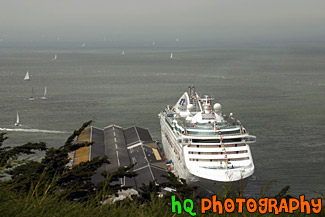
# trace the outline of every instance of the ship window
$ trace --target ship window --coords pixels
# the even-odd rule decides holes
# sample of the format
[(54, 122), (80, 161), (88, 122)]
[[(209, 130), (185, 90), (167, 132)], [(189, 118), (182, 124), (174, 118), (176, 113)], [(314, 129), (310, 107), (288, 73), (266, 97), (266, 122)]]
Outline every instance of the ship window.
[(240, 130), (236, 130), (234, 131), (223, 131), (220, 133), (225, 134), (239, 134), (240, 132)]
[(231, 142), (239, 142), (243, 139), (239, 138), (236, 138), (232, 139), (224, 139), (223, 141), (224, 143)]
[[(193, 154), (204, 155), (224, 155), (225, 153), (225, 152), (224, 151), (214, 152), (199, 152), (191, 151), (193, 152), (189, 152), (189, 154)], [(247, 150), (243, 150), (241, 151), (230, 151), (226, 152), (227, 155), (228, 154), (234, 154), (245, 153), (249, 152)]]
[[(188, 160), (193, 161), (210, 162), (208, 161), (212, 162), (221, 162), (225, 160), (223, 159), (195, 159), (191, 158)], [(243, 157), (241, 158), (234, 158), (228, 159), (228, 163), (230, 161), (239, 161), (248, 160), (251, 158), (247, 157)]]
[(218, 139), (192, 139), (192, 142), (195, 143), (218, 143), (221, 141)]

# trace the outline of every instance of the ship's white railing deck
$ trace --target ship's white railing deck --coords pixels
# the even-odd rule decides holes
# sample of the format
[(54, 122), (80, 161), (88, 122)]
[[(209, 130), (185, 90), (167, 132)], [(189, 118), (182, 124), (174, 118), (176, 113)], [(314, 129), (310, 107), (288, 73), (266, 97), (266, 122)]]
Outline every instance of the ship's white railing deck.
[(165, 118), (167, 123), (177, 131), (182, 134), (185, 135), (202, 136), (202, 137), (218, 135), (217, 136), (221, 135), (224, 136), (231, 136), (242, 135), (241, 127), (237, 125), (233, 126), (229, 126), (225, 125), (221, 126), (217, 125), (218, 126), (214, 127), (214, 123), (210, 123), (206, 124), (207, 123), (201, 124), (185, 124), (175, 118), (166, 116)]
[[(201, 148), (203, 147), (187, 147), (186, 151), (187, 150), (193, 152), (220, 152), (224, 149), (221, 147), (212, 147), (214, 148), (207, 147)], [(241, 151), (247, 150), (247, 147), (246, 146), (242, 146), (240, 147), (224, 147), (225, 150), (226, 148), (226, 152)]]
[(237, 154), (248, 153), (248, 152), (247, 148), (246, 150), (230, 150), (224, 151), (221, 149), (219, 150), (213, 150), (215, 151), (207, 150), (199, 150), (191, 151), (193, 150), (188, 150), (188, 154), (197, 155), (197, 154), (200, 155), (224, 155)]
[(244, 143), (194, 143), (196, 144), (192, 143), (187, 146), (187, 147), (202, 148), (221, 148), (222, 146), (227, 147), (237, 147), (246, 146), (246, 144)]
[[(246, 153), (234, 154), (223, 153), (219, 154), (188, 154), (189, 159), (190, 158), (207, 159), (222, 159), (226, 160), (228, 158), (234, 158), (234, 159), (238, 158), (249, 157), (249, 153), (247, 151)], [(225, 159), (225, 154), (228, 157), (226, 158)]]
[(225, 159), (217, 158), (212, 159), (210, 158), (205, 159), (201, 158), (190, 157), (189, 160), (189, 161), (196, 162), (221, 162), (219, 161), (224, 162), (226, 160), (229, 162), (230, 160), (230, 162), (235, 161), (246, 161), (248, 163), (250, 162), (250, 158), (249, 157), (235, 158), (230, 158), (230, 157), (226, 159)]

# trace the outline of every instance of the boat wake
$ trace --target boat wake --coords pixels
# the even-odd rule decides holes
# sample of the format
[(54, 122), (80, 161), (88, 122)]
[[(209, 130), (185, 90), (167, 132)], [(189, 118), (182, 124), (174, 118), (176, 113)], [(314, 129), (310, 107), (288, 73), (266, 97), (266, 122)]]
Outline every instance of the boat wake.
[(16, 132), (21, 132), (36, 133), (52, 133), (56, 134), (65, 133), (69, 133), (64, 131), (49, 130), (33, 129), (22, 129), (20, 128), (16, 129), (4, 128), (0, 128), (0, 131)]

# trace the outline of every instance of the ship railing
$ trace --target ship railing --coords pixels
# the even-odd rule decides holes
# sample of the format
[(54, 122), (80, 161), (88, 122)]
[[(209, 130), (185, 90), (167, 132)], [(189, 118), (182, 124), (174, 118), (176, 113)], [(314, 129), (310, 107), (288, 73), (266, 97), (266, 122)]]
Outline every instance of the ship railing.
[(236, 131), (236, 133), (240, 132), (240, 128), (238, 126), (228, 127), (217, 127), (216, 125), (215, 129), (212, 124), (212, 126), (210, 125), (204, 126), (206, 125), (186, 125), (188, 126), (184, 126), (189, 130), (206, 130), (221, 131), (222, 133), (226, 133)]
[(248, 153), (248, 150), (238, 150), (234, 151), (232, 150), (222, 151), (222, 148), (221, 150), (213, 152), (209, 151), (211, 152), (205, 152), (204, 150), (196, 151), (198, 150), (194, 151), (190, 151), (189, 149), (188, 154), (193, 155), (223, 155), (228, 154), (226, 155), (235, 154), (239, 154)]
[(228, 162), (231, 161), (229, 162), (234, 161), (240, 161), (249, 160), (249, 157), (243, 157), (241, 158), (235, 158), (219, 159), (205, 159), (193, 158), (189, 158), (189, 161), (204, 162), (218, 162), (222, 161), (220, 162), (227, 160)]
[(236, 158), (249, 157), (249, 153), (234, 154), (230, 154), (224, 153), (223, 154), (215, 155), (210, 155), (194, 154), (190, 154), (189, 156), (190, 158), (207, 159), (225, 159), (225, 160), (229, 158)]
[[(213, 124), (198, 124), (194, 125), (196, 126), (195, 128), (187, 126), (189, 124), (185, 124), (178, 120), (173, 118), (166, 118), (166, 121), (174, 128), (180, 133), (184, 134), (185, 135), (206, 136), (208, 135), (213, 136), (217, 135), (217, 136), (221, 135), (219, 133), (223, 136), (234, 136), (241, 135), (241, 133), (240, 129), (238, 129), (237, 130), (238, 126), (228, 127), (219, 127), (221, 132), (215, 129), (219, 128), (217, 127), (215, 128), (214, 129)], [(236, 129), (232, 131), (228, 130), (229, 131), (223, 131), (226, 129)]]
[[(212, 132), (196, 131), (188, 131), (187, 129), (187, 135), (191, 135), (201, 137), (211, 136), (215, 136), (219, 137), (220, 135), (219, 136), (218, 132)], [(224, 134), (223, 134), (222, 132), (221, 136), (223, 137), (238, 136), (243, 134), (240, 133)]]
[(221, 143), (223, 144), (219, 143), (218, 145), (202, 143), (199, 143), (195, 144), (191, 144), (186, 147), (193, 148), (219, 148), (223, 147), (227, 148), (234, 147), (234, 148), (241, 147), (246, 147), (246, 144), (245, 143), (235, 144), (229, 144)]
[(195, 147), (188, 147), (187, 146), (186, 151), (193, 152), (209, 153), (212, 152), (224, 152), (222, 153), (228, 152), (226, 153), (231, 152), (244, 151), (248, 151), (248, 147), (247, 146), (235, 147), (229, 147), (224, 146), (220, 147), (216, 147), (212, 148), (208, 147), (199, 147), (201, 148)]

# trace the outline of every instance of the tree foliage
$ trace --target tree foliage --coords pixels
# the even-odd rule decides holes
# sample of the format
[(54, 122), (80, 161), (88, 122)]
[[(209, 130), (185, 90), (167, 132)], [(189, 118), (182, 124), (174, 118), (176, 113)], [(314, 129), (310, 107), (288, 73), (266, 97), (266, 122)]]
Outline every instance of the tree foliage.
[(136, 164), (131, 164), (131, 165), (124, 167), (119, 167), (117, 171), (110, 172), (104, 171), (101, 175), (105, 177), (105, 181), (99, 183), (98, 186), (98, 193), (102, 196), (102, 200), (107, 199), (108, 194), (109, 195), (117, 195), (117, 192), (121, 190), (125, 190), (130, 188), (133, 186), (128, 186), (123, 184), (125, 179), (128, 178), (132, 178), (138, 175), (134, 172), (132, 170), (135, 165)]
[(152, 200), (152, 198), (157, 198), (161, 190), (161, 185), (156, 184), (156, 182), (154, 181), (150, 181), (147, 185), (143, 184), (142, 185), (139, 189), (140, 191), (139, 200), (142, 202), (148, 202)]
[[(13, 147), (1, 147), (3, 146), (3, 142), (9, 138), (5, 136), (7, 134), (5, 133), (0, 133), (0, 172), (3, 172), (6, 168), (10, 168), (11, 167), (15, 164), (23, 162), (23, 158), (19, 161), (18, 162), (18, 157), (24, 154), (27, 155), (34, 154), (36, 150), (42, 151), (46, 150), (46, 145), (44, 142), (34, 143), (30, 143), (30, 142), (23, 145), (18, 146), (11, 148)], [(0, 178), (2, 177), (0, 174)]]
[[(167, 179), (167, 182), (161, 184), (161, 187), (169, 187), (176, 190), (178, 199), (187, 198), (191, 198), (198, 188), (198, 186), (192, 186), (187, 184), (186, 180), (181, 178), (179, 180), (173, 173), (169, 171), (168, 174), (169, 175), (161, 175)], [(166, 197), (169, 197), (175, 193), (170, 192), (170, 193), (167, 194)]]
[[(64, 145), (58, 148), (52, 148), (46, 149), (45, 143), (28, 143), (22, 146), (11, 148), (4, 148), (0, 149), (1, 159), (5, 159), (4, 162), (8, 162), (8, 160), (13, 159), (21, 153), (28, 154), (32, 154), (34, 149), (42, 150), (46, 150), (44, 158), (40, 161), (29, 160), (9, 170), (7, 174), (11, 175), (11, 179), (5, 183), (12, 189), (17, 191), (29, 193), (31, 190), (33, 195), (55, 194), (64, 199), (84, 201), (96, 195), (99, 191), (103, 194), (115, 194), (118, 190), (130, 188), (127, 186), (121, 186), (117, 181), (122, 178), (127, 177), (133, 177), (137, 174), (131, 171), (134, 165), (119, 168), (118, 170), (111, 173), (106, 172), (102, 174), (105, 178), (105, 182), (101, 183), (97, 186), (91, 182), (91, 178), (96, 172), (98, 168), (105, 164), (109, 163), (108, 157), (97, 157), (87, 162), (83, 162), (71, 168), (69, 165), (69, 153), (86, 146), (93, 145), (89, 142), (76, 143), (76, 138), (91, 124), (91, 120), (82, 125), (79, 129), (74, 131), (72, 135), (68, 137)], [(0, 146), (6, 138), (5, 134), (0, 134)]]

